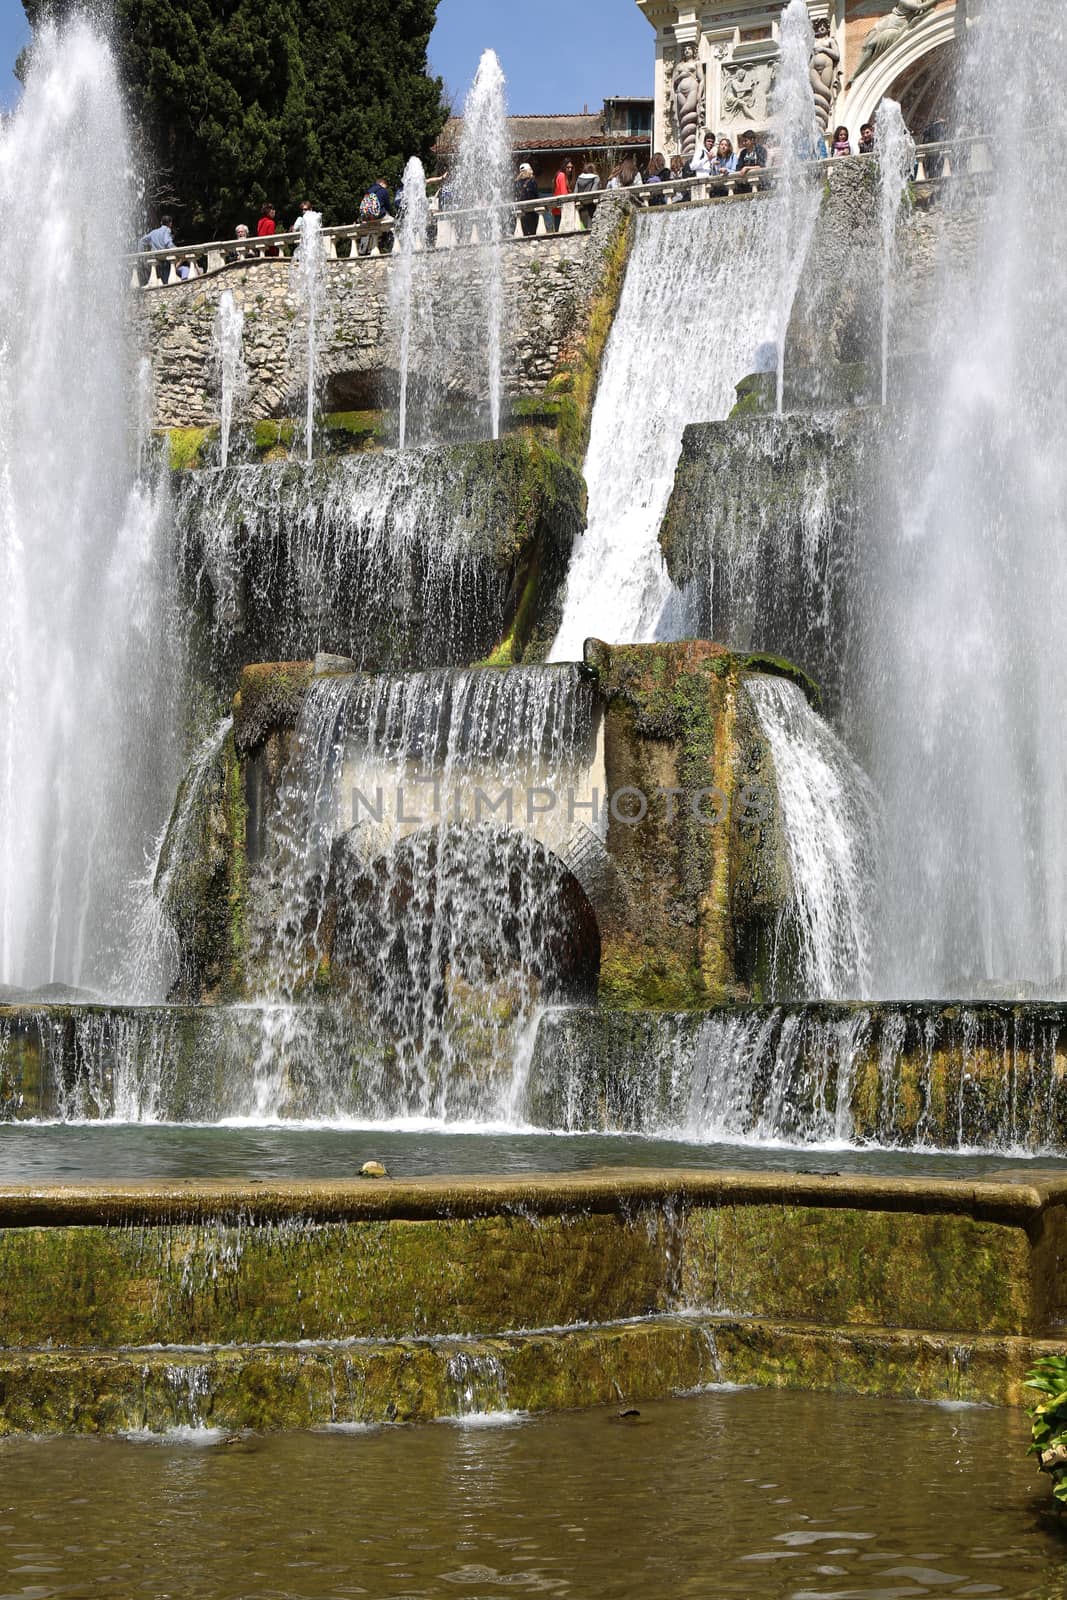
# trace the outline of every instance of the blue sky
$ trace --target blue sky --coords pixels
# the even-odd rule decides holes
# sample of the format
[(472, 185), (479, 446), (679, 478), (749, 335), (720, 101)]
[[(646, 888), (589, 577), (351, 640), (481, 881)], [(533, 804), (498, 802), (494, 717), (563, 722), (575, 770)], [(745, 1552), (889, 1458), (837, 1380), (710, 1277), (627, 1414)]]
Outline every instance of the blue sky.
[(19, 91), (19, 85), (13, 74), (13, 66), (19, 52), (29, 39), (29, 30), (21, 0), (0, 0), (0, 108), (8, 107), (14, 102)]
[[(509, 84), (509, 108), (516, 113), (553, 113), (599, 108), (605, 97), (652, 93), (653, 32), (632, 0), (471, 0), (440, 0), (437, 25), (431, 43), (431, 64), (461, 102), (484, 48), (492, 46), (500, 56)], [(29, 37), (21, 0), (0, 0), (0, 107), (12, 104), (19, 90), (12, 73), (14, 59)]]
[(514, 113), (554, 113), (598, 109), (607, 96), (652, 94), (654, 34), (634, 0), (440, 0), (430, 51), (431, 64), (461, 103), (484, 48), (495, 48), (508, 80), (509, 109)]

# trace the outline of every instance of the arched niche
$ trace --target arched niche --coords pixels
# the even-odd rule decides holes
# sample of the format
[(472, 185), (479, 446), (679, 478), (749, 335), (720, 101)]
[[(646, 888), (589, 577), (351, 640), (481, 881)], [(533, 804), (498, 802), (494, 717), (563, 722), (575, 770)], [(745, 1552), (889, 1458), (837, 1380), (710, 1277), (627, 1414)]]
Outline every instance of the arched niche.
[(863, 124), (873, 119), (884, 97), (900, 101), (906, 121), (915, 137), (921, 137), (924, 128), (943, 108), (937, 97), (950, 89), (958, 56), (962, 15), (956, 3), (928, 15), (907, 32), (895, 46), (873, 62), (855, 82), (833, 111), (833, 122), (846, 125), (855, 136)]

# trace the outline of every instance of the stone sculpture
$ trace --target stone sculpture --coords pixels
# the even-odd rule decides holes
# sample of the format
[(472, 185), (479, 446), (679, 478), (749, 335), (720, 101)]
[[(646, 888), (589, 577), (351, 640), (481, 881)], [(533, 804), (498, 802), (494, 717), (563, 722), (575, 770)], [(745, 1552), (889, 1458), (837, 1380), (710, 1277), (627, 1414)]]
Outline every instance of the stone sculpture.
[(840, 48), (831, 33), (829, 20), (820, 17), (814, 24), (816, 43), (810, 62), (810, 80), (815, 101), (817, 118), (821, 133), (825, 135), (828, 131), (833, 105), (839, 86)]
[(897, 0), (892, 10), (873, 27), (866, 37), (860, 59), (849, 86), (870, 66), (873, 61), (890, 50), (906, 35), (909, 30), (935, 7), (937, 0)]
[(696, 47), (690, 43), (684, 46), (681, 59), (673, 71), (672, 91), (678, 147), (685, 158), (692, 155), (696, 147), (698, 132), (703, 122), (704, 82), (703, 68), (697, 59)]
[(724, 120), (730, 122), (738, 120), (761, 123), (769, 116), (770, 99), (775, 79), (775, 62), (753, 64), (731, 63), (723, 67), (721, 107)]

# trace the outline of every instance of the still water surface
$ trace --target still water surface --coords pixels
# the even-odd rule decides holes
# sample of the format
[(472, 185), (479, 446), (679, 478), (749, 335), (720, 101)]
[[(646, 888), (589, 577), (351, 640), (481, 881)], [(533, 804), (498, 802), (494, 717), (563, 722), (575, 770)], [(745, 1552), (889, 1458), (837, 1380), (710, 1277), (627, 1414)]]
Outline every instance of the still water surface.
[(571, 1600), (733, 1600), (899, 1600), (928, 1595), (1060, 1600), (1067, 1595), (1067, 1542), (1045, 1519), (1050, 1492), (1026, 1457), (1027, 1422), (1016, 1412), (745, 1390), (643, 1405), (634, 1420), (603, 1410), (479, 1428), (445, 1424), (352, 1433), (249, 1437), (226, 1444), (69, 1440), (0, 1442), (0, 1595), (21, 1600), (107, 1595), (129, 1600), (310, 1600), (369, 1595), (397, 1600), (512, 1600), (526, 1595)]
[(1028, 1183), (1067, 1175), (1067, 1161), (1046, 1157), (1012, 1157), (996, 1152), (965, 1154), (925, 1151), (700, 1143), (622, 1135), (528, 1133), (511, 1130), (442, 1130), (441, 1125), (351, 1127), (282, 1125), (0, 1124), (0, 1183), (49, 1183), (167, 1179), (350, 1179), (367, 1159), (380, 1159), (397, 1178), (444, 1174), (515, 1174), (586, 1170), (601, 1166), (810, 1171), (973, 1179), (987, 1176)]

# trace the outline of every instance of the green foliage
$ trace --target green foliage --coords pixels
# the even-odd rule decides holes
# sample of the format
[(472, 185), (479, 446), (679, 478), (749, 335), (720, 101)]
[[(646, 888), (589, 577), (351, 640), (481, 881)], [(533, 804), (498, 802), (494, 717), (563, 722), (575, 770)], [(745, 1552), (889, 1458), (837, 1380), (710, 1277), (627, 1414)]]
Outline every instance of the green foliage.
[(1027, 1375), (1026, 1384), (1045, 1397), (1029, 1409), (1032, 1428), (1032, 1442), (1029, 1453), (1038, 1455), (1040, 1470), (1049, 1474), (1053, 1482), (1053, 1495), (1060, 1504), (1067, 1505), (1067, 1356), (1048, 1356), (1039, 1361)]
[[(303, 197), (322, 210), (326, 223), (354, 222), (362, 194), (377, 175), (396, 183), (410, 154), (427, 158), (445, 119), (440, 80), (428, 76), (426, 52), (438, 0), (114, 0), (114, 36), (134, 115), (143, 133), (146, 159), (156, 176), (150, 185), (152, 222), (161, 208), (174, 210), (179, 238), (232, 237), (238, 221), (254, 226), (263, 201), (279, 207), (279, 225), (289, 226)], [(31, 25), (74, 9), (75, 0), (22, 0)]]

